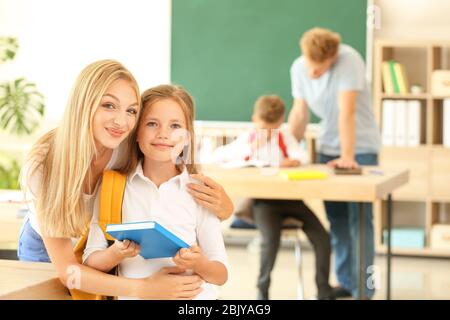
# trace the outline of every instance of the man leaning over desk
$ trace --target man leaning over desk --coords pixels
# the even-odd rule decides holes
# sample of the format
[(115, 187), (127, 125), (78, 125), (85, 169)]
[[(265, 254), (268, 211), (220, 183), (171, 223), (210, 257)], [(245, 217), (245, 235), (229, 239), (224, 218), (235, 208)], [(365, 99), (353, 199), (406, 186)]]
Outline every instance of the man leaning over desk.
[[(377, 165), (380, 146), (380, 137), (371, 105), (370, 89), (365, 76), (365, 67), (363, 59), (355, 49), (342, 43), (339, 34), (326, 29), (314, 28), (304, 33), (300, 41), (300, 47), (303, 55), (295, 60), (291, 68), (291, 84), (294, 101), (288, 120), (290, 129), (299, 142), (303, 137), (306, 126), (309, 121), (309, 108), (321, 119), (319, 135), (317, 141), (319, 162), (335, 167), (352, 168), (362, 165)], [(325, 207), (330, 226), (332, 245), (335, 255), (335, 270), (339, 284), (335, 290), (335, 297), (358, 297), (358, 269), (357, 258), (359, 215), (358, 203), (325, 201)], [(366, 235), (364, 245), (366, 260), (365, 284), (370, 275), (367, 268), (374, 264), (374, 231), (371, 204), (365, 204)], [(373, 297), (375, 290), (366, 286), (364, 296), (369, 299)]]

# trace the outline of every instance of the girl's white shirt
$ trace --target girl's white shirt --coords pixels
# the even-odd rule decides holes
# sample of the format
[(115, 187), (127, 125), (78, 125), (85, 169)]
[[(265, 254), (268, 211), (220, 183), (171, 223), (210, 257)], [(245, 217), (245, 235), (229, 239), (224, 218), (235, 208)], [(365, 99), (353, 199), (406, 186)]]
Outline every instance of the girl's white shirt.
[[(122, 223), (149, 221), (156, 221), (190, 245), (199, 244), (203, 254), (210, 260), (221, 262), (229, 270), (227, 256), (223, 239), (220, 220), (211, 212), (197, 204), (187, 190), (186, 183), (197, 183), (189, 175), (186, 169), (180, 174), (163, 183), (158, 188), (143, 172), (141, 162), (134, 172), (128, 176), (124, 194), (122, 209)], [(174, 266), (172, 258), (152, 259), (146, 260), (139, 255), (132, 258), (128, 258), (119, 264), (119, 275), (129, 278), (145, 278), (157, 272), (163, 267)], [(85, 251), (83, 257), (84, 263), (93, 252), (106, 249), (108, 245), (104, 235), (98, 223), (99, 211), (99, 197), (95, 197), (94, 214)], [(205, 282), (202, 286), (203, 290), (195, 299), (217, 299), (216, 286)], [(126, 297), (118, 297), (122, 299), (130, 299)]]

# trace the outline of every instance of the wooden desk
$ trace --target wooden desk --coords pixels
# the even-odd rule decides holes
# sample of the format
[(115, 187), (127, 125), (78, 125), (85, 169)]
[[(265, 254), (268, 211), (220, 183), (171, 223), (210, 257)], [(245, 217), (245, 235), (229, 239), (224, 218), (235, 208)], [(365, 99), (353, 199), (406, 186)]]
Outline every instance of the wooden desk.
[(391, 267), (391, 237), (392, 215), (392, 192), (408, 182), (409, 176), (408, 170), (389, 170), (377, 167), (364, 167), (363, 175), (355, 176), (334, 175), (333, 171), (324, 165), (312, 165), (301, 167), (300, 170), (319, 170), (328, 172), (328, 178), (323, 180), (286, 181), (277, 174), (276, 168), (253, 168), (225, 169), (215, 165), (204, 165), (200, 167), (200, 171), (214, 179), (222, 185), (229, 194), (244, 197), (271, 199), (318, 199), (334, 201), (343, 201), (360, 202), (360, 227), (358, 255), (359, 275), (359, 298), (363, 297), (365, 279), (364, 268), (365, 264), (364, 249), (365, 225), (364, 202), (372, 202), (387, 197), (388, 203), (387, 213), (388, 217), (387, 262), (387, 299), (390, 299)]
[(43, 300), (67, 300), (71, 299), (66, 288), (62, 285), (57, 276), (52, 264), (47, 263), (24, 262), (8, 260), (0, 260), (0, 300), (11, 299), (32, 300), (36, 299)]

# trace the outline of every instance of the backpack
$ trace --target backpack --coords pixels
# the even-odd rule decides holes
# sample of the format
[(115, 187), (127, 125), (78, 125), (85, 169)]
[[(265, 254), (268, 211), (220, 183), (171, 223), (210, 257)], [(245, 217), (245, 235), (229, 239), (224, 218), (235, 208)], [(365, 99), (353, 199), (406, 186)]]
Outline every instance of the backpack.
[[(115, 240), (110, 235), (106, 233), (106, 224), (116, 224), (122, 222), (122, 204), (126, 181), (126, 175), (120, 173), (112, 170), (105, 170), (103, 173), (103, 178), (100, 194), (99, 224), (110, 246)], [(70, 294), (74, 300), (108, 300), (109, 297), (89, 293), (74, 289), (70, 289)], [(82, 235), (78, 241), (74, 249), (74, 253), (79, 263), (81, 264), (84, 250), (86, 246), (89, 233), (89, 227)], [(117, 274), (117, 268), (113, 268), (112, 274)], [(113, 297), (115, 300), (117, 297)]]

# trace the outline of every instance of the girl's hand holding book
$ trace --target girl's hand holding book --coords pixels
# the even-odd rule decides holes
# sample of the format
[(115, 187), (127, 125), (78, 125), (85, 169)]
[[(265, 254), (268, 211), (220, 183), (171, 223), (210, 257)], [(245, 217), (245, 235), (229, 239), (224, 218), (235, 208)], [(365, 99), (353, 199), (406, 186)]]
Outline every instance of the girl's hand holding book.
[(178, 266), (194, 270), (200, 265), (205, 258), (201, 251), (200, 247), (198, 245), (194, 245), (189, 248), (183, 248), (179, 250), (173, 259), (174, 263)]
[(134, 242), (127, 240), (122, 241), (116, 240), (115, 241), (113, 245), (115, 253), (122, 259), (135, 257), (136, 256), (140, 253), (140, 246)]

